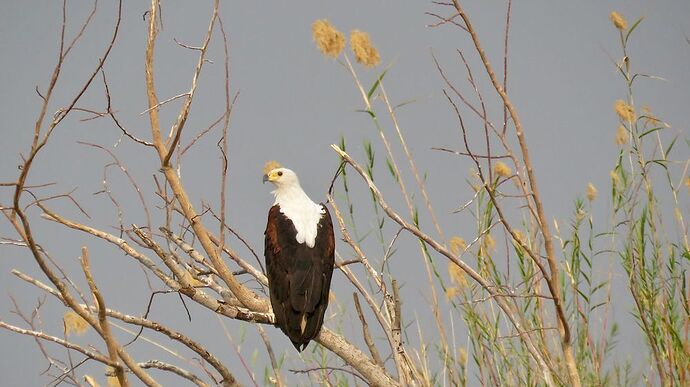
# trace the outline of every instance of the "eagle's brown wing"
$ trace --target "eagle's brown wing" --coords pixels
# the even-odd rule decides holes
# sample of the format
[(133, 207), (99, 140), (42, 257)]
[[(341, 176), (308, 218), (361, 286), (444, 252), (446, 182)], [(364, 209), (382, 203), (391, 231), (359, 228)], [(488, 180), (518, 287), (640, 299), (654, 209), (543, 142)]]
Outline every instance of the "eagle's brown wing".
[(269, 212), (265, 236), (265, 254), (271, 302), (276, 319), (276, 325), (287, 335), (298, 350), (303, 350), (319, 333), (328, 304), (331, 279), (334, 266), (334, 237), (331, 217), (326, 207), (322, 205), (325, 211), (318, 225), (318, 231), (314, 247), (310, 248), (304, 243), (298, 243), (296, 239), (296, 230), (291, 220), (281, 213), (278, 205), (274, 205)]

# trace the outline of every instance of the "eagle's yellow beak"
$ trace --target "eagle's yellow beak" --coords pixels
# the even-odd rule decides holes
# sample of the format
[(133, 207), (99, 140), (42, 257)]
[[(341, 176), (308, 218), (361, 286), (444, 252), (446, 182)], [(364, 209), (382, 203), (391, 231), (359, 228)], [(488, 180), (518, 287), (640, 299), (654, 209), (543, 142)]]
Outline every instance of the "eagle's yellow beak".
[(268, 182), (266, 181), (272, 182), (276, 181), (282, 174), (282, 172), (277, 172), (273, 170), (263, 175), (263, 183)]
[(265, 163), (263, 170), (264, 173), (263, 178), (263, 183), (269, 181), (273, 182), (276, 177), (272, 176), (271, 172), (276, 169), (281, 167), (280, 163), (276, 161), (269, 161)]

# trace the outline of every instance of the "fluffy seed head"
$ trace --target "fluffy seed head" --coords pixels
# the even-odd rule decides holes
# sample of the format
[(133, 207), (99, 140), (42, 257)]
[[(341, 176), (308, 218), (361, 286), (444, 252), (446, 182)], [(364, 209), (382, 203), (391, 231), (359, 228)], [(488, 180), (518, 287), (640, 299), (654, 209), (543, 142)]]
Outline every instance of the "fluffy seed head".
[(88, 329), (89, 325), (85, 319), (72, 310), (68, 310), (63, 316), (64, 327), (65, 331), (65, 335), (68, 336), (73, 333), (77, 335), (83, 335)]
[(458, 265), (451, 261), (449, 261), (448, 266), (448, 271), (451, 282), (458, 286), (462, 289), (466, 288), (468, 285), (467, 279), (465, 277), (465, 273)]
[(457, 360), (461, 367), (466, 367), (467, 363), (468, 357), (467, 351), (463, 348), (459, 348), (458, 351), (458, 355)]
[(343, 33), (339, 31), (326, 19), (319, 20), (316, 20), (312, 25), (312, 31), (313, 39), (321, 52), (327, 57), (336, 58), (344, 48), (345, 44), (345, 38)]
[(619, 175), (616, 171), (617, 170), (611, 170), (610, 172), (610, 176), (612, 183), (613, 186), (616, 187), (620, 185), (621, 181), (621, 179)]
[(367, 33), (357, 30), (353, 30), (350, 35), (350, 46), (356, 58), (357, 62), (367, 67), (373, 67), (379, 64), (380, 60), (379, 54), (376, 48), (373, 46)]
[(584, 219), (587, 215), (587, 212), (584, 210), (580, 208), (581, 209), (578, 209), (575, 215), (577, 220), (580, 221)]
[(495, 164), (494, 168), (494, 172), (498, 175), (502, 177), (507, 177), (511, 176), (512, 172), (512, 169), (506, 164), (500, 161)]
[(496, 244), (495, 240), (491, 234), (486, 234), (483, 239), (483, 244), (482, 242), (483, 247), (486, 251), (487, 252), (492, 252), (495, 248)]
[(627, 122), (633, 122), (636, 118), (636, 114), (634, 108), (622, 100), (618, 100), (615, 102), (614, 109), (618, 115), (621, 120)]
[(627, 143), (628, 141), (628, 134), (627, 130), (623, 125), (619, 125), (616, 131), (615, 139), (615, 143), (618, 145), (623, 145)]
[(455, 298), (458, 292), (458, 288), (454, 287), (450, 287), (446, 289), (445, 293), (448, 300)]
[(587, 198), (590, 202), (596, 199), (598, 192), (597, 188), (590, 182), (589, 181), (587, 188), (587, 192), (586, 194)]
[(466, 247), (466, 243), (464, 239), (458, 236), (454, 236), (450, 239), (449, 244), (449, 246), (451, 250), (451, 251), (455, 256), (459, 255), (464, 251)]
[(615, 11), (610, 12), (610, 19), (616, 28), (620, 30), (626, 30), (627, 28), (627, 21), (623, 18), (624, 17)]

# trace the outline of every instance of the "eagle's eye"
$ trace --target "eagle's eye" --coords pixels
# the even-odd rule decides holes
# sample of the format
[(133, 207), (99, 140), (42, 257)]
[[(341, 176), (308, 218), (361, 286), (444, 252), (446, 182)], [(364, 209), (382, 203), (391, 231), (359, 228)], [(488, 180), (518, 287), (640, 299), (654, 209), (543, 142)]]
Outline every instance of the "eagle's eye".
[(284, 172), (281, 171), (277, 172), (278, 177), (279, 176), (282, 176), (284, 174), (282, 173)]

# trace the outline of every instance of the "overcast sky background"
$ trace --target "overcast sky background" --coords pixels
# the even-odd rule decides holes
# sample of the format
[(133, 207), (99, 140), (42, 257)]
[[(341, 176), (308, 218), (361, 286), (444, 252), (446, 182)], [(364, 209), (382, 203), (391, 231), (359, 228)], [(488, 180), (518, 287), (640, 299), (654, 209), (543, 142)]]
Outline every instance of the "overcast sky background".
[[(363, 161), (362, 142), (368, 139), (378, 144), (378, 136), (369, 117), (357, 111), (363, 104), (349, 74), (337, 62), (324, 58), (311, 41), (311, 23), (326, 17), (341, 31), (366, 30), (381, 53), (382, 65), (372, 71), (357, 67), (366, 88), (384, 67), (391, 65), (384, 84), (393, 104), (414, 101), (398, 111), (398, 118), (421, 171), (427, 171), (430, 192), (446, 235), (472, 236), (474, 224), (449, 213), (472, 195), (465, 182), (471, 163), (429, 149), (435, 146), (461, 148), (457, 120), (442, 93), (443, 83), (430, 56), (432, 50), (458, 85), (471, 95), (456, 48), (474, 58), (470, 41), (462, 31), (454, 27), (427, 28), (437, 21), (424, 12), (443, 14), (447, 11), (426, 1), (389, 1), (222, 2), (221, 13), (230, 42), (231, 93), (240, 92), (231, 120), (229, 140), (228, 221), (261, 255), (266, 213), (272, 201), (270, 187), (261, 185), (261, 168), (266, 160), (277, 160), (299, 173), (304, 187), (314, 200), (322, 201), (339, 160), (329, 147), (344, 135), (354, 156)], [(645, 16), (629, 45), (634, 71), (661, 76), (668, 81), (641, 80), (636, 87), (637, 106), (648, 105), (677, 132), (687, 136), (690, 119), (690, 43), (690, 1), (590, 1), (568, 2), (534, 1), (514, 2), (510, 38), (509, 93), (520, 114), (549, 218), (567, 225), (575, 198), (582, 195), (589, 180), (606, 193), (617, 150), (613, 140), (618, 123), (612, 102), (625, 96), (625, 87), (611, 60), (620, 56), (618, 34), (609, 20), (610, 10), (621, 12), (630, 22)], [(15, 1), (0, 5), (0, 182), (14, 181), (22, 155), (27, 153), (41, 101), (33, 88), (45, 89), (56, 60), (62, 2)], [(114, 150), (142, 186), (150, 206), (159, 205), (151, 188), (160, 163), (153, 153), (125, 139), (115, 148), (121, 133), (106, 119), (79, 122), (87, 115), (75, 114), (60, 125), (30, 176), (30, 183), (59, 182), (44, 193), (71, 191), (93, 218), (86, 219), (64, 201), (50, 204), (64, 214), (104, 229), (116, 224), (116, 212), (105, 196), (92, 195), (101, 189), (103, 166), (110, 161), (105, 153), (75, 143), (79, 140), (99, 144)], [(37, 239), (81, 282), (76, 259), (83, 244), (91, 248), (94, 274), (105, 290), (107, 303), (135, 315), (143, 312), (147, 302), (144, 278), (137, 266), (115, 249), (39, 219), (33, 211)], [(143, 70), (147, 23), (141, 19), (148, 6), (147, 2), (125, 2), (120, 36), (105, 66), (115, 109), (125, 126), (141, 138), (149, 138), (146, 96)], [(164, 1), (162, 30), (156, 48), (156, 84), (160, 101), (188, 90), (197, 53), (178, 47), (172, 40), (198, 46), (206, 32), (212, 2)], [(66, 62), (49, 115), (68, 102), (96, 65), (113, 30), (116, 7), (113, 1), (102, 1), (85, 36)], [(215, 316), (192, 306), (194, 319), (191, 325), (174, 295), (158, 299), (152, 317), (192, 333), (229, 364), (240, 381), (249, 383)], [(42, 385), (50, 380), (38, 374), (47, 366), (32, 339), (2, 331), (0, 335), (0, 385)], [(224, 106), (222, 39), (216, 33), (208, 58), (214, 61), (204, 68), (183, 143), (218, 118)], [(184, 159), (181, 175), (196, 204), (218, 202), (219, 160), (216, 134), (203, 140)], [(11, 312), (10, 293), (29, 312), (40, 293), (10, 275), (13, 267), (44, 279), (26, 250), (4, 245), (0, 250), (0, 319), (22, 326)], [(466, 1), (465, 6), (496, 69), (500, 67), (506, 4), (498, 1)], [(623, 295), (613, 307), (615, 314), (625, 318), (618, 354), (646, 367), (647, 361), (638, 349), (644, 344)], [(412, 302), (404, 306), (409, 318), (429, 311), (414, 308), (428, 297), (416, 283), (421, 266), (417, 251), (408, 254), (414, 265), (401, 258), (396, 269)], [(146, 222), (136, 196), (123, 176), (111, 168), (109, 178), (126, 212), (124, 224)], [(403, 204), (386, 172), (382, 148), (377, 145), (377, 177), (391, 203), (404, 214)], [(60, 318), (65, 309), (51, 299), (43, 311), (45, 330), (61, 336)], [(74, 1), (68, 7), (68, 37), (73, 37), (91, 4)], [(106, 102), (99, 81), (81, 100), (79, 106), (103, 111)], [(334, 285), (347, 313), (352, 313), (350, 292), (341, 273), (335, 273)], [(264, 354), (252, 329), (242, 350), (247, 359), (258, 346), (261, 368), (254, 371), (262, 381)], [(162, 109), (162, 128), (169, 128), (180, 107), (179, 100)], [(273, 328), (267, 328), (278, 351), (290, 350), (289, 342)], [(602, 199), (594, 205), (601, 219), (607, 219), (609, 206)], [(470, 60), (487, 96), (493, 98), (475, 60)], [(0, 187), (0, 205), (10, 205), (10, 189)], [(241, 324), (224, 321), (238, 343)], [(0, 237), (16, 237), (5, 221), (0, 223)], [(359, 183), (362, 213), (371, 208)], [(488, 106), (497, 123), (502, 113), (495, 103)], [(688, 158), (687, 147), (679, 149), (679, 159)], [(434, 330), (433, 326), (420, 319), (421, 329)], [(357, 327), (344, 332), (358, 338)], [(250, 254), (232, 241), (245, 257)]]

